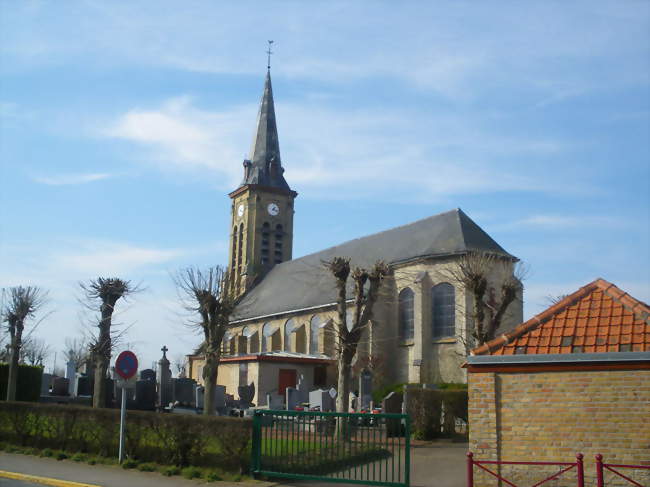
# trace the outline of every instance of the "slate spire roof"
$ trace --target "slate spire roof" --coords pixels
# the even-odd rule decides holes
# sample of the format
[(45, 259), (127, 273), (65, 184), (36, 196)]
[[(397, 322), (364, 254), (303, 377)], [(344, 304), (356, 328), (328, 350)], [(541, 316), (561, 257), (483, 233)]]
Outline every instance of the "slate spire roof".
[(496, 338), (472, 351), (472, 355), (568, 354), (583, 353), (626, 352), (641, 352), (650, 351), (650, 307), (603, 279), (597, 279), (564, 298), (546, 310), (501, 336)]
[(335, 302), (336, 294), (333, 277), (324, 268), (322, 263), (337, 256), (350, 258), (352, 266), (371, 267), (378, 259), (393, 265), (430, 258), (439, 258), (464, 254), (471, 251), (485, 251), (516, 259), (508, 253), (460, 209), (455, 209), (408, 224), (346, 242), (313, 254), (275, 265), (263, 279), (243, 297), (232, 316), (233, 321), (248, 319), (327, 305)]
[(259, 185), (291, 191), (283, 175), (284, 170), (281, 164), (279, 144), (270, 71), (268, 69), (258, 114), (256, 128), (249, 156), (244, 162), (244, 177), (239, 187), (250, 184)]

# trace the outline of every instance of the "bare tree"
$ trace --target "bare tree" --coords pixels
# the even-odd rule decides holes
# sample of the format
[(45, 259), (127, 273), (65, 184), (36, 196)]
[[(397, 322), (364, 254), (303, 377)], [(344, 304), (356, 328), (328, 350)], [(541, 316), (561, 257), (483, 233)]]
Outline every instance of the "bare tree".
[(81, 282), (80, 286), (91, 308), (96, 310), (95, 303), (99, 302), (100, 317), (97, 326), (97, 330), (91, 340), (90, 349), (95, 366), (94, 390), (93, 399), (93, 407), (98, 408), (106, 406), (105, 378), (110, 362), (112, 349), (114, 345), (111, 327), (114, 309), (118, 299), (126, 298), (139, 290), (137, 286), (132, 285), (130, 281), (126, 281), (119, 278), (104, 278), (100, 277), (86, 282)]
[(23, 342), (20, 352), (20, 363), (22, 363), (30, 365), (43, 366), (44, 361), (48, 358), (51, 353), (51, 347), (42, 339), (29, 336)]
[(66, 362), (71, 362), (75, 364), (75, 371), (79, 371), (84, 363), (87, 362), (90, 357), (90, 347), (86, 340), (82, 338), (71, 338), (67, 337), (65, 341), (65, 349), (63, 353)]
[[(450, 277), (463, 285), (467, 291), (471, 293), (472, 303), (468, 333), (470, 340), (466, 339), (466, 345), (468, 349), (481, 345), (493, 339), (497, 330), (500, 326), (508, 308), (518, 297), (526, 271), (525, 267), (518, 263), (513, 263), (512, 258), (485, 252), (469, 252), (458, 259), (457, 265), (447, 272)], [(499, 273), (505, 277), (501, 280), (498, 292), (489, 287), (489, 278), (491, 273)]]
[(230, 285), (228, 272), (220, 266), (215, 266), (203, 271), (197, 268), (186, 268), (179, 271), (173, 278), (187, 311), (198, 314), (199, 320), (189, 325), (203, 333), (204, 340), (201, 347), (203, 351), (205, 359), (202, 375), (204, 386), (204, 404), (203, 413), (207, 415), (214, 415), (216, 411), (216, 405), (214, 401), (214, 391), (217, 381), (221, 350), (221, 344), (229, 323), (230, 316), (236, 303), (234, 292)]
[[(334, 277), (338, 294), (336, 302), (338, 319), (335, 325), (337, 364), (338, 370), (336, 407), (338, 412), (348, 412), (352, 362), (357, 350), (363, 331), (367, 326), (372, 316), (372, 309), (378, 297), (381, 284), (389, 272), (388, 266), (381, 261), (376, 262), (371, 270), (364, 269), (357, 267), (351, 270), (349, 258), (337, 257), (324, 264)], [(354, 285), (352, 298), (354, 309), (351, 317), (352, 323), (348, 326), (347, 308), (348, 304), (347, 290), (349, 277)]]
[(2, 310), (2, 322), (6, 322), (10, 338), (10, 344), (11, 352), (7, 392), (7, 401), (13, 401), (16, 397), (16, 388), (19, 360), (23, 337), (23, 333), (27, 319), (35, 316), (46, 302), (47, 294), (41, 288), (33, 286), (19, 286), (8, 289), (5, 303)]

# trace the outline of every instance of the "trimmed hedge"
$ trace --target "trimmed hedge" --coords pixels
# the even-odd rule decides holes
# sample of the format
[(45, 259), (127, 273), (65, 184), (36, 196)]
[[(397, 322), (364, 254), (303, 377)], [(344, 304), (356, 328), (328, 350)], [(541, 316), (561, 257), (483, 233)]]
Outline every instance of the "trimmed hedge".
[[(411, 417), (413, 435), (415, 439), (430, 440), (438, 437), (449, 437), (455, 434), (455, 421), (458, 417), (467, 423), (468, 411), (468, 392), (464, 390), (455, 390), (451, 389), (443, 390), (422, 389), (408, 388), (406, 396), (406, 411)], [(444, 418), (444, 423), (440, 421)]]
[[(20, 364), (18, 371), (16, 397), (18, 401), (23, 401), (36, 402), (39, 400), (43, 370), (43, 367)], [(4, 401), (6, 399), (9, 368), (9, 364), (5, 363), (0, 363), (0, 400)]]
[[(212, 416), (166, 414), (137, 411), (128, 411), (125, 447), (127, 456), (138, 461), (183, 466), (189, 465), (219, 467), (229, 471), (245, 471), (248, 466), (252, 421), (248, 419)], [(0, 402), (0, 436), (7, 442), (19, 445), (109, 456), (117, 456), (119, 445), (119, 409), (95, 409), (77, 406), (18, 402)]]

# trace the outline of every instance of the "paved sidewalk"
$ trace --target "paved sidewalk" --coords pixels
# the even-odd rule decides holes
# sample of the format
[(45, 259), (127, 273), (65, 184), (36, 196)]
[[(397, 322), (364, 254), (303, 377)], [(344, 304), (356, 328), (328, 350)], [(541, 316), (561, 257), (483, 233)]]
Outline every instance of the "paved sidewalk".
[[(165, 477), (158, 473), (142, 472), (130, 470), (126, 471), (116, 466), (95, 465), (93, 466), (68, 460), (60, 461), (50, 458), (0, 452), (0, 470), (8, 471), (98, 485), (102, 487), (196, 487), (200, 485), (207, 485), (218, 487), (268, 487), (272, 486), (313, 487), (352, 486), (352, 484), (338, 484), (323, 482), (292, 482), (281, 480), (277, 482), (212, 482), (208, 484), (204, 481), (188, 480), (178, 476), (172, 477)], [(441, 443), (435, 443), (411, 448), (411, 487), (463, 487), (465, 479), (465, 472), (467, 444)]]

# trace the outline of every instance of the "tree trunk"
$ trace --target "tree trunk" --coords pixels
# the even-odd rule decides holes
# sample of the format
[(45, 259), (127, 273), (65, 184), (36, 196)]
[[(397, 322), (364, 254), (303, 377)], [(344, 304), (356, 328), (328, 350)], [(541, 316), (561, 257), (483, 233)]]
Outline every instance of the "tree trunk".
[(18, 343), (20, 340), (16, 340), (17, 343), (12, 344), (12, 351), (11, 353), (7, 387), (7, 392), (6, 401), (16, 401), (16, 396), (17, 380), (19, 364), (19, 353), (20, 347)]
[(351, 385), (351, 364), (353, 356), (348, 350), (343, 350), (340, 355), (338, 362), (338, 374), (337, 389), (336, 408), (337, 412), (345, 413), (349, 412), (349, 397)]
[(203, 415), (216, 415), (216, 405), (214, 401), (214, 391), (217, 383), (218, 373), (218, 369), (220, 358), (220, 347), (216, 352), (212, 351), (206, 353), (204, 369), (203, 368), (204, 390), (204, 400)]
[(106, 408), (106, 387), (105, 380), (111, 356), (111, 338), (110, 331), (113, 311), (115, 302), (111, 303), (103, 303), (101, 309), (101, 320), (99, 326), (99, 335), (95, 350), (95, 379), (93, 395), (93, 408)]

